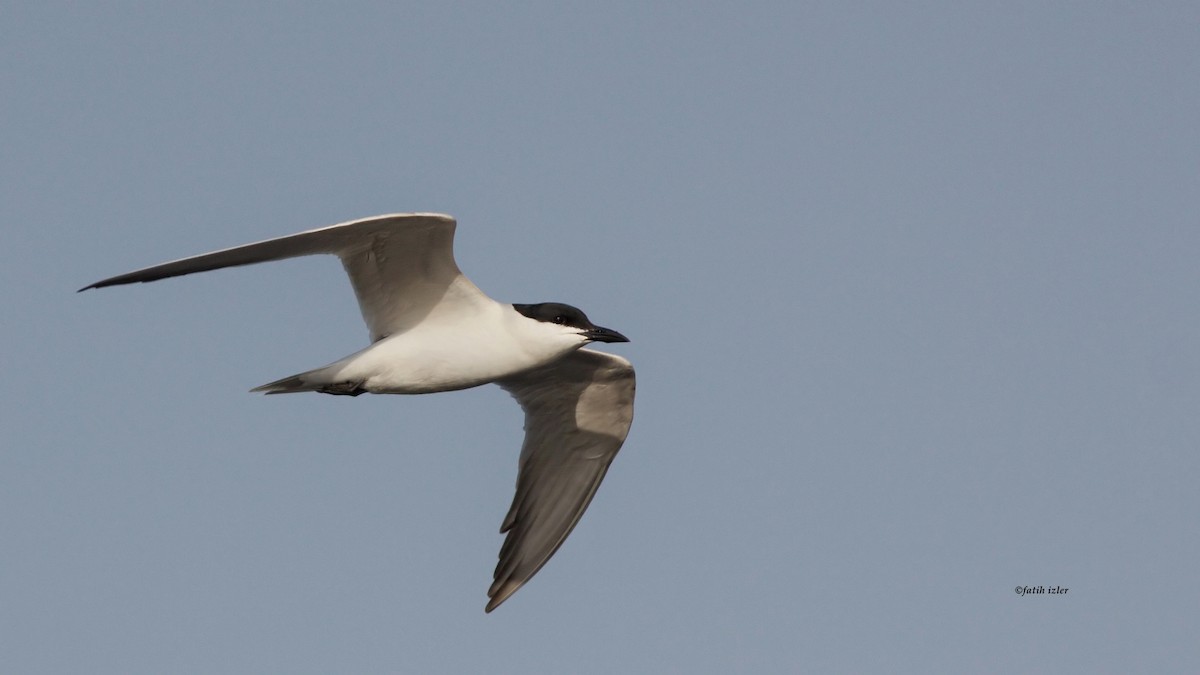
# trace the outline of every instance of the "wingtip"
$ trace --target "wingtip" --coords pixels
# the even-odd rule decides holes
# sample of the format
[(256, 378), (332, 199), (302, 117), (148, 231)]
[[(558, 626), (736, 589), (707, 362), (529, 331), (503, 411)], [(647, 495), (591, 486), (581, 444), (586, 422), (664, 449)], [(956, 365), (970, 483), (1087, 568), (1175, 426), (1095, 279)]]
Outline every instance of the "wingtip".
[(118, 277), (115, 277), (95, 282), (77, 290), (77, 293), (93, 289), (99, 289), (119, 284), (120, 283), (130, 283), (128, 282), (123, 282), (115, 281)]
[(485, 607), (485, 613), (490, 613), (506, 601), (518, 590), (524, 585), (524, 582), (515, 582), (510, 579), (501, 583), (494, 583), (488, 594), (489, 596), (489, 601)]
[(497, 596), (490, 598), (484, 609), (485, 614), (489, 614), (503, 603), (507, 599), (508, 595), (502, 596), (497, 595)]
[(499, 596), (491, 596), (485, 606), (484, 610), (485, 614), (489, 614), (499, 606), (503, 601), (503, 599), (499, 599)]

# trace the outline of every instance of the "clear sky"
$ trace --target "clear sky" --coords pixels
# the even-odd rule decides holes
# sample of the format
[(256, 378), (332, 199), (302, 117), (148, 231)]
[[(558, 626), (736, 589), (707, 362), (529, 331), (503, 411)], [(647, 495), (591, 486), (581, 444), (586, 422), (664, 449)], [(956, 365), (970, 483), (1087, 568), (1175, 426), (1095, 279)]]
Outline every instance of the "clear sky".
[[(0, 290), (4, 374), (0, 395), (0, 671), (16, 673), (399, 673), (1200, 672), (1200, 264), (1200, 10), (1195, 3), (639, 3), (5, 3), (0, 14)], [(516, 472), (522, 415), (498, 387), (421, 397), (257, 396), (248, 388), (334, 360), (366, 345), (367, 334), (337, 260), (313, 258), (78, 294), (79, 286), (153, 263), (374, 214), (437, 210), (457, 216), (459, 266), (497, 300), (571, 302), (634, 341), (605, 347), (634, 361), (640, 379), (634, 429), (581, 525), (539, 576), (490, 616), (482, 612)], [(1068, 588), (1065, 594), (1016, 594), (1016, 586)]]

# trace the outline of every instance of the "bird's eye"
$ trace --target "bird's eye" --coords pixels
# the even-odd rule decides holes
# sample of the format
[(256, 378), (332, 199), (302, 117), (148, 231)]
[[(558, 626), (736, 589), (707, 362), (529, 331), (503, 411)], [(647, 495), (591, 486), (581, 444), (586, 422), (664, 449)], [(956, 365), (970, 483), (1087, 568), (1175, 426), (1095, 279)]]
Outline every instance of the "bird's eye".
[(561, 315), (557, 315), (553, 320), (554, 323), (562, 325), (562, 324), (566, 324), (567, 320), (565, 316)]

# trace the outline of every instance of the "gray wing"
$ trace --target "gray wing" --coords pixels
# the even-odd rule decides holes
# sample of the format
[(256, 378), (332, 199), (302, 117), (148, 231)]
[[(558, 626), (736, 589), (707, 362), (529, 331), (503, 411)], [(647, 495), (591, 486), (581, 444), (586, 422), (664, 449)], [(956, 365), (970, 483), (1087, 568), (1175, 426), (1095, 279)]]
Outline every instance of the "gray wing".
[(622, 357), (582, 348), (556, 362), (498, 383), (515, 397), (525, 412), (525, 435), (514, 501), (499, 531), (507, 533), (488, 595), (487, 613), (496, 608), (539, 571), (561, 545), (583, 515), (627, 435), (632, 421), (636, 378), (631, 364)]
[(331, 254), (339, 257), (348, 274), (373, 341), (407, 329), (436, 310), (468, 311), (488, 300), (461, 272), (453, 258), (453, 240), (456, 223), (450, 216), (428, 213), (382, 215), (353, 221), (165, 263), (102, 280), (80, 290), (155, 280), (217, 269), (318, 254)]

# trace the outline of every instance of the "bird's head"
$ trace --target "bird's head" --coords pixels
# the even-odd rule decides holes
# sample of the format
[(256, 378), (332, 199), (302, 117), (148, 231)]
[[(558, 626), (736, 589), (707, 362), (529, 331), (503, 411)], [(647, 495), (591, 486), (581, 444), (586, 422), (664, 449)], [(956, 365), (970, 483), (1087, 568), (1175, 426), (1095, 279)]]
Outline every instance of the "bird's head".
[(561, 303), (548, 302), (533, 304), (513, 304), (514, 309), (525, 317), (539, 323), (536, 329), (538, 333), (552, 339), (557, 338), (567, 341), (578, 347), (590, 342), (629, 342), (628, 338), (616, 331), (593, 324), (582, 311), (575, 307)]

